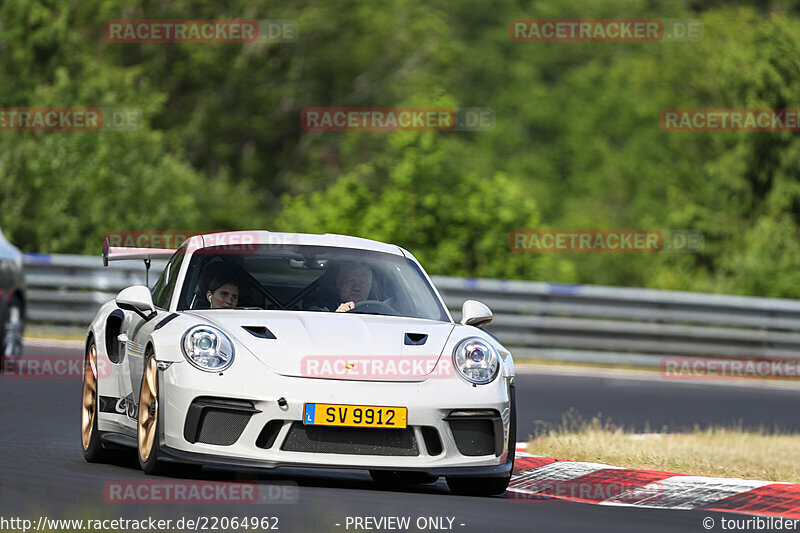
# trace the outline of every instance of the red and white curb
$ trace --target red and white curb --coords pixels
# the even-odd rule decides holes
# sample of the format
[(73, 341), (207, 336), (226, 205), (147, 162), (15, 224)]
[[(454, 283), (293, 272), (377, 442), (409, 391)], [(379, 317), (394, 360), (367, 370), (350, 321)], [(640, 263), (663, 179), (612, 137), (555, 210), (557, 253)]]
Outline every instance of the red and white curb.
[(574, 462), (527, 454), (525, 442), (517, 443), (514, 470), (508, 490), (511, 499), (542, 499), (553, 498), (597, 504), (676, 509), (699, 509), (800, 519), (800, 484), (685, 475), (659, 471), (630, 469), (596, 463)]

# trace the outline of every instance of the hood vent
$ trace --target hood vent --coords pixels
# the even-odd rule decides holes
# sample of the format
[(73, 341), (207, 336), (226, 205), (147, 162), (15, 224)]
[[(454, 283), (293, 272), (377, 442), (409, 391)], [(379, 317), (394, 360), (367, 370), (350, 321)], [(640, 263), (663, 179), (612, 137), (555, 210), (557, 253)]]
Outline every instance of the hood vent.
[(424, 345), (428, 338), (428, 334), (418, 333), (410, 333), (406, 332), (404, 338), (404, 345)]
[(244, 329), (254, 336), (258, 338), (267, 339), (276, 339), (276, 337), (267, 327), (263, 326), (242, 326), (243, 330)]

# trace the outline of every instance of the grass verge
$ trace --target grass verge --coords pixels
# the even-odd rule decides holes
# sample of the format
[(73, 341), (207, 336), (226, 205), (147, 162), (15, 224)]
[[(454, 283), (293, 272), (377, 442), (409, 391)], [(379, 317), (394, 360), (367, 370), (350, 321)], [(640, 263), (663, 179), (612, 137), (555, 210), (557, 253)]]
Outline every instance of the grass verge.
[(34, 329), (26, 328), (25, 332), (24, 332), (23, 345), (25, 344), (25, 338), (31, 339), (54, 340), (71, 340), (82, 341), (86, 339), (86, 330), (70, 330), (66, 329), (60, 330)]
[(584, 420), (573, 410), (563, 416), (562, 424), (543, 429), (539, 437), (528, 443), (528, 453), (573, 461), (597, 462), (622, 467), (663, 471), (693, 475), (751, 479), (800, 483), (800, 435), (759, 431), (747, 431), (739, 427), (695, 427), (693, 431), (684, 433), (665, 433), (638, 435), (599, 417)]

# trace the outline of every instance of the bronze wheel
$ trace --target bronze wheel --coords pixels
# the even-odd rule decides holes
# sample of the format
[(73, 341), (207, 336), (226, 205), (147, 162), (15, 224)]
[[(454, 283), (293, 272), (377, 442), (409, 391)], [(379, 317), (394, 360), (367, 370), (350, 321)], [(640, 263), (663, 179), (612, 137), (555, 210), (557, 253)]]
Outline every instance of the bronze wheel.
[(82, 433), (82, 441), (84, 452), (88, 451), (90, 446), (95, 423), (97, 407), (97, 356), (96, 347), (93, 343), (89, 349), (85, 361), (85, 366), (83, 376), (82, 403), (81, 429)]
[(138, 425), (138, 446), (140, 462), (144, 464), (148, 462), (153, 452), (158, 429), (158, 392), (157, 365), (155, 357), (151, 355), (147, 361), (144, 370), (139, 400)]
[(82, 450), (87, 462), (102, 462), (106, 460), (108, 452), (102, 445), (101, 435), (98, 429), (98, 386), (99, 382), (98, 378), (97, 351), (95, 343), (91, 342), (85, 354), (82, 391), (81, 426)]
[(145, 355), (145, 361), (139, 397), (137, 433), (138, 447), (138, 457), (140, 466), (145, 473), (149, 475), (165, 473), (166, 469), (165, 463), (159, 461), (159, 386), (157, 361), (152, 349), (148, 348)]

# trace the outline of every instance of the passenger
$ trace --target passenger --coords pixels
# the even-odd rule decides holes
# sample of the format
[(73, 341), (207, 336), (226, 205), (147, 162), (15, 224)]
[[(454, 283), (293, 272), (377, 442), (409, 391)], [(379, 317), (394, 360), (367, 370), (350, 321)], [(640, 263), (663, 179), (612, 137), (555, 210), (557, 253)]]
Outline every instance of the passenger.
[(209, 289), (207, 292), (207, 298), (212, 309), (227, 309), (236, 308), (238, 305), (240, 291), (238, 282), (233, 278), (215, 278), (209, 285)]

